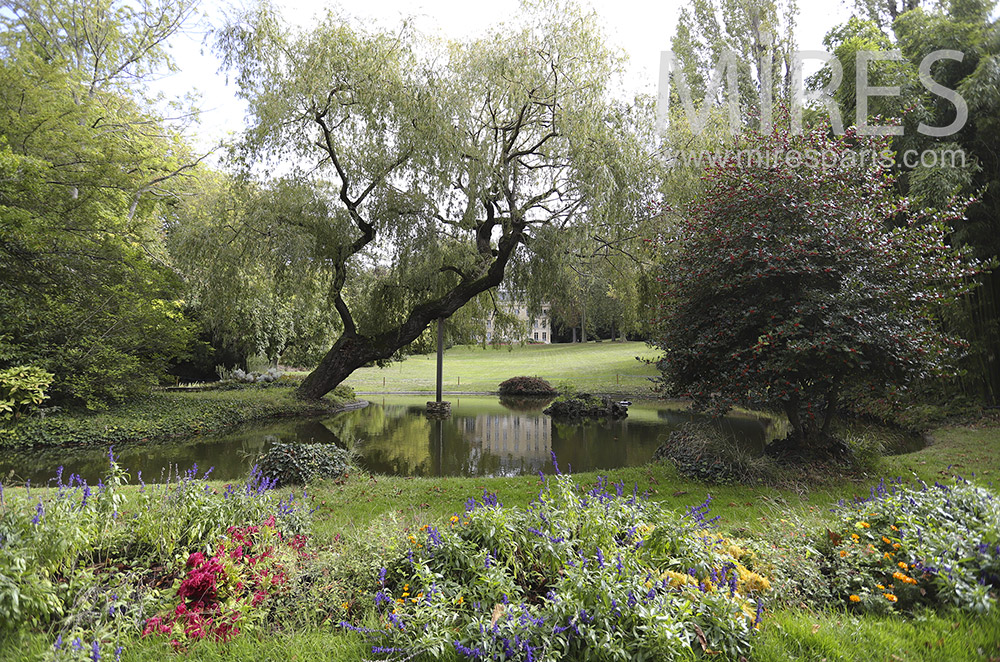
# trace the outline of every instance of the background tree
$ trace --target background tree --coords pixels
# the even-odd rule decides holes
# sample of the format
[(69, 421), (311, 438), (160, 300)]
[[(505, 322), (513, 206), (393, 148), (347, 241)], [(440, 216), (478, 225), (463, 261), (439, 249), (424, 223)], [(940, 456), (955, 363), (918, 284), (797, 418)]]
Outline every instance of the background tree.
[[(365, 363), (387, 359), (415, 339), (436, 319), (449, 317), (469, 301), (500, 284), (520, 245), (530, 244), (537, 227), (564, 223), (585, 206), (594, 213), (614, 200), (613, 191), (627, 185), (629, 163), (621, 157), (635, 152), (617, 147), (631, 139), (616, 120), (608, 89), (619, 62), (604, 44), (594, 18), (570, 4), (535, 8), (520, 26), (508, 26), (483, 39), (435, 48), (427, 39), (419, 49), (408, 27), (395, 32), (361, 28), (331, 14), (312, 31), (295, 34), (280, 24), (272, 10), (260, 6), (224, 28), (220, 44), (250, 107), (251, 125), (238, 153), (247, 164), (284, 158), (296, 180), (330, 178), (330, 226), (322, 254), (302, 254), (301, 259), (321, 260), (332, 275), (326, 300), (339, 314), (342, 334), (298, 390), (304, 398), (320, 397)], [(348, 287), (360, 272), (372, 277), (363, 291)]]
[(171, 0), (138, 8), (118, 3), (12, 2), (0, 14), (0, 274), (0, 316), (5, 320), (0, 341), (0, 366), (34, 364), (56, 374), (53, 390), (55, 402), (82, 402), (95, 407), (142, 392), (163, 376), (169, 361), (189, 349), (192, 327), (181, 314), (180, 285), (162, 245), (163, 213), (195, 160), (141, 90), (149, 71), (170, 64), (162, 45), (192, 11), (190, 2)]
[[(1000, 217), (1000, 119), (1000, 28), (992, 17), (997, 5), (992, 0), (957, 0), (925, 8), (914, 2), (899, 3), (879, 20), (863, 21), (855, 18), (828, 33), (825, 41), (844, 65), (844, 81), (834, 96), (847, 123), (854, 117), (856, 98), (853, 81), (854, 54), (860, 50), (901, 50), (903, 61), (874, 62), (869, 66), (876, 84), (901, 86), (901, 96), (872, 99), (872, 111), (885, 117), (874, 124), (899, 123), (905, 132), (893, 139), (899, 190), (922, 206), (945, 209), (955, 194), (976, 198), (960, 220), (955, 221), (951, 242), (972, 246), (978, 258), (987, 261), (1000, 255), (998, 224)], [(948, 324), (970, 340), (970, 350), (962, 362), (963, 374), (949, 392), (960, 391), (978, 401), (996, 403), (1000, 387), (1000, 279), (995, 270), (982, 274), (983, 287), (975, 289), (949, 314)], [(930, 77), (941, 86), (958, 91), (968, 106), (968, 121), (950, 136), (930, 136), (918, 131), (918, 126), (947, 127), (956, 119), (957, 107), (949, 101), (928, 91), (919, 81), (918, 69), (925, 56), (943, 48), (962, 52), (963, 60), (944, 59), (932, 64)], [(823, 70), (812, 81), (814, 85), (825, 81)], [(884, 10), (884, 2), (872, 6)]]
[[(832, 138), (822, 127), (804, 137), (749, 135), (741, 147), (788, 155), (769, 164), (742, 162), (737, 158), (707, 170), (709, 189), (684, 211), (665, 248), (663, 320), (654, 341), (665, 353), (659, 363), (666, 393), (692, 398), (698, 408), (723, 411), (735, 404), (784, 410), (793, 429), (788, 441), (800, 445), (826, 442), (841, 393), (847, 385), (880, 391), (914, 378), (945, 371), (958, 341), (941, 333), (936, 312), (966, 290), (972, 265), (945, 242), (947, 228), (937, 219), (925, 217), (896, 199), (891, 182), (873, 155), (886, 145), (853, 135)], [(795, 158), (810, 149), (838, 154), (840, 162), (832, 168), (819, 168)]]
[[(747, 0), (693, 0), (681, 9), (671, 47), (691, 89), (692, 100), (696, 105), (703, 99), (710, 104), (719, 102), (727, 92), (725, 78), (715, 98), (707, 99), (706, 94), (715, 71), (725, 53), (732, 52), (735, 56), (731, 63), (736, 67), (737, 92), (742, 112), (739, 119), (754, 128), (760, 128), (762, 96), (776, 102), (788, 99), (792, 80), (797, 6), (795, 0), (754, 2)], [(673, 85), (670, 106), (679, 108), (681, 100)]]

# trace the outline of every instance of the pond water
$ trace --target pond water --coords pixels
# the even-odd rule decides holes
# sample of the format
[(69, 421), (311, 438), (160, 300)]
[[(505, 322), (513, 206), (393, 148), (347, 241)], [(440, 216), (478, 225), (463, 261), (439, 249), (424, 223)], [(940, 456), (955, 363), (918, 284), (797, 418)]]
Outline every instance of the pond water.
[[(502, 402), (495, 396), (451, 396), (452, 416), (443, 420), (429, 419), (424, 413), (427, 396), (421, 396), (370, 396), (368, 407), (321, 418), (285, 419), (244, 426), (222, 434), (193, 436), (184, 439), (116, 446), (114, 450), (120, 464), (129, 470), (134, 483), (140, 475), (145, 482), (162, 482), (170, 473), (197, 465), (200, 474), (211, 468), (211, 478), (230, 481), (245, 476), (259, 455), (277, 441), (289, 443), (330, 443), (353, 450), (360, 466), (374, 473), (410, 476), (507, 476), (528, 473), (554, 473), (553, 452), (562, 470), (587, 471), (639, 465), (648, 462), (666, 435), (686, 422), (700, 418), (680, 402), (636, 401), (629, 409), (629, 416), (623, 420), (572, 424), (556, 422), (542, 413), (545, 402)], [(108, 464), (106, 447), (9, 450), (0, 454), (0, 482), (7, 484), (29, 481), (34, 485), (45, 484), (62, 465), (66, 477), (75, 472), (93, 484), (105, 474)], [(766, 443), (785, 434), (784, 422), (754, 413), (736, 412), (713, 422), (724, 434), (752, 453), (760, 453)], [(909, 453), (923, 444), (901, 436), (888, 451)]]
[[(200, 435), (178, 440), (117, 446), (114, 450), (120, 464), (128, 469), (135, 482), (140, 472), (144, 482), (161, 482), (170, 472), (198, 466), (199, 474), (212, 467), (211, 478), (227, 480), (243, 477), (259, 455), (275, 441), (332, 443), (353, 450), (361, 467), (376, 473), (412, 476), (501, 476), (554, 471), (552, 452), (563, 470), (584, 471), (639, 465), (648, 462), (666, 434), (697, 416), (685, 411), (685, 405), (659, 401), (637, 402), (630, 407), (628, 418), (617, 421), (570, 424), (556, 422), (542, 413), (545, 402), (502, 402), (495, 396), (451, 396), (452, 417), (436, 421), (423, 415), (427, 396), (370, 396), (370, 406), (322, 418), (289, 419), (259, 423), (215, 435)], [(4, 453), (0, 459), (0, 481), (45, 484), (62, 465), (65, 477), (74, 472), (94, 483), (107, 471), (107, 447), (35, 449)], [(716, 422), (725, 433), (750, 450), (757, 451), (782, 432), (772, 419), (752, 414), (735, 413)]]

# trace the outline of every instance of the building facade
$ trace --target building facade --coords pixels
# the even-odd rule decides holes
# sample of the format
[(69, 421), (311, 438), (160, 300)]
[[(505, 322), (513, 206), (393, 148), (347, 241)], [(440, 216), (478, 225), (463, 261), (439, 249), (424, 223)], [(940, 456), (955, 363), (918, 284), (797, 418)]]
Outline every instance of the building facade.
[[(529, 315), (528, 307), (522, 302), (501, 300), (499, 305), (503, 306), (521, 322), (525, 331), (521, 334), (506, 333), (496, 340), (500, 342), (522, 342), (546, 344), (551, 344), (551, 324), (549, 312), (550, 306), (546, 303), (542, 305), (540, 317), (534, 317)], [(496, 334), (495, 325), (495, 313), (491, 313), (486, 322), (486, 342), (494, 342)]]

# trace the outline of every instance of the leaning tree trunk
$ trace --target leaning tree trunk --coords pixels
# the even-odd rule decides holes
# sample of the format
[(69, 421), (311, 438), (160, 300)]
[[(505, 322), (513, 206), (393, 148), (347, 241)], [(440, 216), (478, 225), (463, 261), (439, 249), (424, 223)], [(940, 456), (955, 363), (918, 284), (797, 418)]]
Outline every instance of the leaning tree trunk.
[(493, 261), (482, 275), (474, 279), (463, 274), (459, 283), (441, 297), (421, 304), (413, 308), (402, 323), (377, 335), (369, 336), (358, 333), (353, 326), (341, 336), (296, 391), (296, 395), (303, 399), (314, 400), (323, 397), (343, 381), (355, 370), (373, 361), (388, 359), (399, 350), (415, 340), (434, 321), (448, 318), (475, 296), (501, 283), (507, 263), (521, 240), (524, 222), (514, 223), (514, 231), (500, 239)]

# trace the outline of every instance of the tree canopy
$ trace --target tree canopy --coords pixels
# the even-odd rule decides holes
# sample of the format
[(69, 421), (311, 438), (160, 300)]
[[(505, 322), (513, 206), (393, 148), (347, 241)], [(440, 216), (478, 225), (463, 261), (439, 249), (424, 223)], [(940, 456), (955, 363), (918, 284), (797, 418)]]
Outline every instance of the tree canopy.
[(250, 105), (251, 126), (236, 153), (251, 178), (255, 165), (280, 161), (291, 163), (287, 177), (326, 193), (327, 215), (313, 224), (292, 223), (293, 231), (309, 238), (296, 259), (321, 264), (332, 276), (326, 299), (339, 317), (341, 336), (299, 390), (304, 397), (319, 397), (363, 364), (386, 359), (419, 336), (434, 319), (446, 318), (502, 282), (507, 271), (524, 264), (518, 253), (543, 227), (564, 227), (589, 219), (626, 219), (631, 175), (649, 159), (624, 127), (608, 87), (620, 64), (617, 56), (606, 47), (594, 16), (568, 4), (528, 13), (522, 23), (466, 43), (433, 43), (416, 35), (406, 24), (395, 31), (361, 27), (331, 13), (311, 31), (296, 32), (282, 25), (273, 10), (262, 4), (228, 25), (220, 34), (221, 49)]
[(171, 0), (142, 11), (110, 4), (10, 3), (0, 19), (5, 28), (0, 35), (0, 229), (0, 316), (5, 320), (0, 339), (0, 365), (36, 365), (55, 373), (54, 391), (58, 402), (74, 401), (96, 406), (145, 390), (164, 375), (169, 361), (189, 349), (192, 330), (179, 311), (180, 281), (171, 269), (162, 242), (162, 216), (184, 174), (196, 161), (140, 91), (144, 75), (167, 60), (162, 42), (176, 31), (192, 8), (185, 0)]
[[(802, 137), (752, 134), (739, 146), (772, 156), (752, 162), (737, 156), (708, 170), (708, 190), (682, 211), (676, 231), (665, 239), (664, 307), (656, 344), (665, 352), (659, 364), (667, 394), (692, 398), (698, 408), (724, 411), (735, 404), (784, 410), (792, 426), (792, 441), (813, 443), (826, 436), (841, 392), (848, 387), (882, 391), (912, 379), (946, 371), (962, 342), (941, 332), (938, 311), (965, 291), (975, 264), (946, 243), (947, 226), (941, 220), (897, 198), (880, 156), (886, 144), (849, 133), (839, 138), (820, 128)], [(808, 153), (837, 155), (822, 168), (807, 160)], [(947, 221), (961, 216), (961, 207), (950, 210)]]

